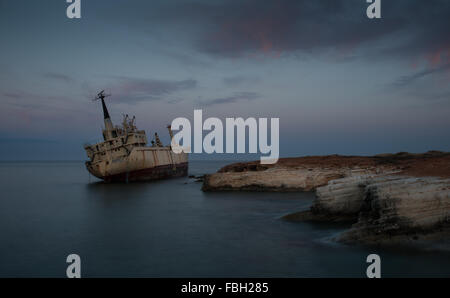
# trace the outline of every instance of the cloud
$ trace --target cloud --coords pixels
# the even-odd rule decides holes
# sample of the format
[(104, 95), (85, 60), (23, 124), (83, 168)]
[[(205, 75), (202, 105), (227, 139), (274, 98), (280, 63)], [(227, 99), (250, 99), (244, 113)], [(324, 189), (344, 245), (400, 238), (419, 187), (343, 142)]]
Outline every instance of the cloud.
[(224, 84), (230, 87), (234, 87), (243, 85), (248, 84), (254, 84), (260, 82), (260, 78), (256, 77), (242, 76), (233, 76), (231, 77), (227, 77), (223, 79)]
[(146, 21), (150, 28), (164, 28), (165, 34), (176, 37), (183, 27), (183, 40), (191, 42), (191, 46), (198, 51), (216, 57), (238, 58), (259, 56), (278, 57), (285, 55), (322, 55), (329, 57), (353, 56), (357, 51), (359, 56), (370, 58), (374, 56), (409, 59), (421, 59), (430, 63), (440, 64), (450, 60), (450, 0), (405, 0), (383, 1), (382, 10), (382, 20), (369, 20), (366, 15), (367, 2), (362, 0), (323, 0), (319, 1), (303, 0), (219, 0), (217, 1), (169, 1), (155, 3), (150, 13), (141, 8), (142, 13), (141, 18)]
[(111, 102), (117, 102), (121, 103), (134, 104), (145, 101), (169, 100), (167, 102), (178, 102), (167, 97), (179, 91), (189, 90), (195, 88), (197, 85), (197, 81), (193, 79), (189, 79), (177, 81), (133, 78), (121, 77), (107, 88), (106, 87), (108, 93), (112, 93), (113, 95)]
[(45, 78), (62, 81), (67, 82), (73, 81), (73, 78), (67, 75), (59, 73), (48, 72), (43, 75), (44, 77)]
[(24, 94), (17, 93), (11, 92), (6, 92), (2, 94), (4, 95), (3, 96), (13, 99), (22, 99), (24, 96)]
[(444, 73), (450, 71), (450, 63), (441, 66), (426, 68), (426, 69), (419, 72), (413, 73), (415, 74), (403, 76), (401, 77), (393, 83), (394, 88), (395, 87), (404, 87), (414, 83), (419, 80), (430, 76), (436, 74)]
[(41, 94), (18, 90), (3, 92), (0, 96), (0, 105), (4, 105), (14, 107), (25, 109), (36, 110), (52, 110), (61, 108), (64, 109), (68, 109), (73, 108), (74, 101), (66, 95), (61, 95)]
[(445, 91), (447, 92), (440, 92), (429, 94), (421, 97), (429, 100), (443, 100), (443, 102), (450, 103), (450, 91)]
[(202, 106), (210, 106), (223, 104), (227, 104), (240, 102), (245, 101), (252, 101), (261, 97), (261, 95), (257, 93), (253, 92), (237, 92), (232, 95), (227, 97), (225, 97), (217, 98), (212, 100), (206, 101), (201, 101), (198, 103)]

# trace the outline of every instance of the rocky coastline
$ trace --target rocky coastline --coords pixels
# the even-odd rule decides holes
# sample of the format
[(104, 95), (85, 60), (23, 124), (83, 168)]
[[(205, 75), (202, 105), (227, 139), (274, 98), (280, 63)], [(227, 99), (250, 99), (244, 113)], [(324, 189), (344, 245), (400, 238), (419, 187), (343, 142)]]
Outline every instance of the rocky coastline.
[(448, 237), (450, 233), (450, 153), (431, 151), (423, 154), (399, 153), (395, 154), (386, 154), (368, 157), (348, 156), (322, 156), (282, 159), (276, 165), (262, 166), (256, 162), (232, 164), (211, 175), (206, 175), (203, 184), (203, 191), (315, 191), (316, 196), (310, 209), (285, 215), (284, 219), (293, 221), (346, 222), (352, 223), (351, 228), (338, 236), (336, 240), (345, 243), (390, 243), (398, 241), (414, 241), (427, 239)]

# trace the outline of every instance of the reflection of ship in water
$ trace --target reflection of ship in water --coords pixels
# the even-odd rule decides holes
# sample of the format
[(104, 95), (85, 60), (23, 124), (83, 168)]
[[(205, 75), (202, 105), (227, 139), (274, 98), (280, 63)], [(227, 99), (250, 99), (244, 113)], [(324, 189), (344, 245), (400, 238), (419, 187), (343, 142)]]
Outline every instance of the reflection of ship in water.
[[(156, 132), (151, 147), (147, 147), (147, 138), (144, 130), (137, 130), (135, 123), (135, 116), (131, 119), (125, 114), (121, 127), (113, 125), (104, 100), (106, 96), (103, 91), (97, 95), (96, 99), (101, 100), (104, 116), (105, 127), (103, 130), (103, 141), (96, 144), (86, 144), (84, 147), (90, 160), (86, 162), (86, 166), (89, 172), (93, 175), (108, 182), (115, 182), (142, 181), (184, 176), (188, 174), (188, 157), (186, 153), (175, 154), (170, 146), (163, 146)], [(172, 132), (170, 126), (168, 126), (170, 136), (172, 137)]]

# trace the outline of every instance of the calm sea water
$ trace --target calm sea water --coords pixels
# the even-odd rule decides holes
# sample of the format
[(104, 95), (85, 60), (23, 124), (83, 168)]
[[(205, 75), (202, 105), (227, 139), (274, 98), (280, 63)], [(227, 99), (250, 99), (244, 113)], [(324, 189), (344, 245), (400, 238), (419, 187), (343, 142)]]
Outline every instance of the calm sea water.
[[(313, 198), (313, 193), (256, 193), (244, 192), (202, 193), (201, 184), (185, 178), (138, 184), (103, 184), (89, 177), (82, 162), (26, 162), (20, 163), (0, 163), (0, 182), (1, 188), (0, 211), (0, 277), (65, 277), (67, 255), (75, 253), (81, 257), (83, 277), (364, 277), (366, 268), (366, 255), (377, 252), (382, 258), (382, 276), (450, 276), (450, 252), (443, 250), (431, 250), (399, 248), (386, 249), (346, 246), (334, 243), (329, 239), (347, 227), (326, 224), (292, 223), (280, 220), (280, 215), (308, 208)], [(226, 162), (190, 162), (190, 174), (197, 175), (214, 172)]]

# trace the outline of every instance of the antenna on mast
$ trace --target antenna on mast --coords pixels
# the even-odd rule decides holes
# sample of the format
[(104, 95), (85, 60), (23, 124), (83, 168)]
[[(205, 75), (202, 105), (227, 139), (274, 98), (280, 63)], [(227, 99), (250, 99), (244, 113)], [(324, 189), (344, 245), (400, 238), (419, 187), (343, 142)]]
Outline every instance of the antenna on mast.
[(110, 119), (110, 116), (105, 103), (104, 99), (107, 97), (111, 96), (111, 94), (105, 94), (105, 90), (100, 91), (97, 95), (93, 100), (94, 101), (101, 100), (102, 104), (103, 111), (104, 115), (104, 119)]
[(92, 99), (92, 101), (103, 100), (107, 97), (111, 96), (111, 94), (107, 94), (103, 93), (106, 91), (104, 90), (103, 90), (97, 94), (95, 98)]

